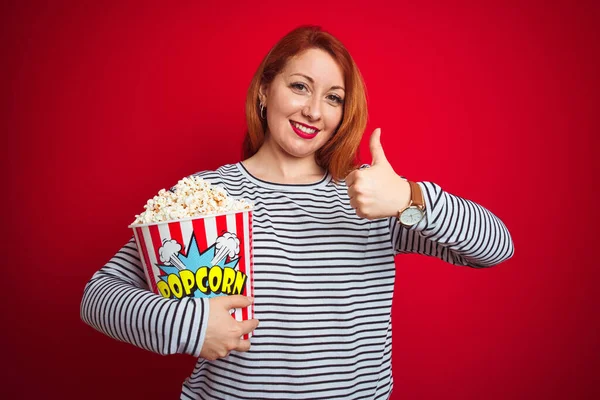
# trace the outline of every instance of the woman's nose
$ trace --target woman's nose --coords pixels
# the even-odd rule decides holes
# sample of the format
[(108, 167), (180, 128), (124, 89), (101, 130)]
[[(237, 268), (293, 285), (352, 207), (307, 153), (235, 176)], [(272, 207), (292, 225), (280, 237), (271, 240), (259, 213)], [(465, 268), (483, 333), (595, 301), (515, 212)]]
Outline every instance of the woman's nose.
[(321, 118), (321, 114), (320, 107), (321, 107), (319, 99), (317, 96), (312, 96), (307, 102), (302, 111), (303, 115), (311, 120), (317, 120)]

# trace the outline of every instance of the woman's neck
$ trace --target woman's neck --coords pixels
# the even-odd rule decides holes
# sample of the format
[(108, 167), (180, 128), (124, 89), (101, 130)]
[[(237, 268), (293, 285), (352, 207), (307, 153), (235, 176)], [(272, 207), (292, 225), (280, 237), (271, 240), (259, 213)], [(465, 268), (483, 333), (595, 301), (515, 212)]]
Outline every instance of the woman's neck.
[(266, 140), (257, 153), (243, 162), (244, 167), (254, 176), (262, 180), (275, 183), (288, 184), (306, 184), (315, 183), (324, 177), (325, 170), (319, 166), (316, 162), (313, 154), (307, 157), (301, 158), (293, 157), (286, 153), (281, 148), (274, 148), (277, 146), (272, 141)]

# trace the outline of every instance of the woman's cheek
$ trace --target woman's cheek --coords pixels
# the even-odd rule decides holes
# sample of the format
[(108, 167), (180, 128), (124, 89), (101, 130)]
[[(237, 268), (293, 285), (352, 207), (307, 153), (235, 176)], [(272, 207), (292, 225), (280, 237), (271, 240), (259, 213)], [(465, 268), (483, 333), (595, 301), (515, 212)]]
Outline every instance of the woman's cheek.
[(296, 110), (301, 110), (304, 108), (305, 102), (305, 101), (302, 97), (298, 96), (294, 96), (293, 98), (289, 100), (290, 108)]

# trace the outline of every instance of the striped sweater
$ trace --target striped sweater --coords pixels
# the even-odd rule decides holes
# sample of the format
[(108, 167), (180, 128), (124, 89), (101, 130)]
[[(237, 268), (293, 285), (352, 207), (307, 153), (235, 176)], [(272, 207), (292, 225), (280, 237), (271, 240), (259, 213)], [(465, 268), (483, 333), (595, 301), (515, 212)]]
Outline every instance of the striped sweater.
[(162, 355), (184, 353), (198, 358), (195, 368), (182, 385), (181, 399), (370, 399), (388, 399), (393, 387), (391, 364), (391, 310), (395, 273), (394, 256), (401, 253), (416, 253), (436, 257), (454, 265), (483, 268), (501, 263), (513, 255), (513, 244), (506, 226), (488, 210), (477, 204), (446, 192), (433, 182), (419, 182), (427, 205), (425, 218), (409, 229), (399, 225), (393, 217), (370, 221), (359, 218), (351, 207), (344, 181), (334, 184), (329, 174), (315, 184), (291, 185), (266, 182), (251, 175), (240, 162), (195, 174), (210, 182), (224, 187), (230, 196), (247, 199), (255, 203), (253, 221), (255, 317), (261, 321), (251, 340), (250, 352), (231, 352), (227, 358), (210, 361), (200, 358), (209, 312), (209, 300), (196, 298), (166, 299), (149, 291), (138, 252), (132, 238), (104, 267), (95, 273), (86, 286), (81, 306), (81, 317), (88, 324), (109, 336)]

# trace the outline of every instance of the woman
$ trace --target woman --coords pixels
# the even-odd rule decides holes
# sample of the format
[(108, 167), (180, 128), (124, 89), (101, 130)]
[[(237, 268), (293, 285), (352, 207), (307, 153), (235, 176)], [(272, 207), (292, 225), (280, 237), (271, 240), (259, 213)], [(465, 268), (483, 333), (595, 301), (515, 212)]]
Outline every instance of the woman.
[[(248, 306), (252, 300), (243, 296), (172, 300), (149, 293), (133, 238), (88, 282), (82, 303), (82, 319), (109, 336), (161, 354), (186, 353), (198, 358), (195, 369), (183, 384), (181, 399), (388, 399), (392, 390), (391, 359), (391, 308), (395, 275), (394, 255), (401, 253), (417, 253), (437, 257), (449, 263), (476, 268), (490, 267), (510, 258), (514, 252), (511, 238), (503, 223), (485, 208), (444, 191), (432, 182), (411, 182), (396, 174), (384, 155), (378, 128), (371, 136), (372, 165), (357, 169), (354, 160), (366, 123), (367, 111), (363, 80), (349, 53), (337, 39), (316, 27), (299, 27), (278, 42), (259, 66), (249, 89), (246, 104), (248, 131), (244, 144), (245, 161), (196, 174), (211, 183), (223, 186), (231, 196), (254, 201), (255, 314), (258, 319), (238, 323), (228, 315), (231, 308)], [(251, 345), (239, 336), (255, 330)]]

